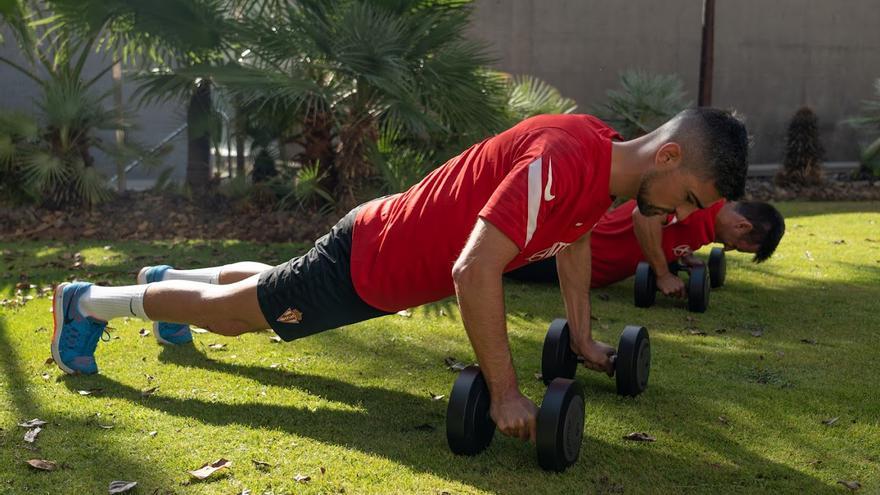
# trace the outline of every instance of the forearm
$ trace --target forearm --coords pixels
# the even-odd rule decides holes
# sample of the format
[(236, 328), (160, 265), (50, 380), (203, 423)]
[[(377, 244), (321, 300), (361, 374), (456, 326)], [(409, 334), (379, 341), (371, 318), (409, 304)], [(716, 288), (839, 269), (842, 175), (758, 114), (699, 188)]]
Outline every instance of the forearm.
[(591, 340), (591, 323), (590, 316), (591, 312), (590, 297), (591, 265), (591, 253), (589, 236), (585, 236), (557, 255), (557, 270), (559, 274), (560, 288), (566, 311), (569, 326), (573, 333), (581, 339)]
[(633, 213), (633, 229), (645, 258), (652, 268), (657, 276), (663, 276), (669, 273), (668, 264), (662, 246), (662, 227), (664, 220), (663, 216), (655, 216), (647, 217), (643, 215), (636, 209)]
[(501, 272), (494, 270), (472, 266), (456, 272), (455, 281), (456, 293), (464, 326), (494, 400), (519, 393), (507, 336)]

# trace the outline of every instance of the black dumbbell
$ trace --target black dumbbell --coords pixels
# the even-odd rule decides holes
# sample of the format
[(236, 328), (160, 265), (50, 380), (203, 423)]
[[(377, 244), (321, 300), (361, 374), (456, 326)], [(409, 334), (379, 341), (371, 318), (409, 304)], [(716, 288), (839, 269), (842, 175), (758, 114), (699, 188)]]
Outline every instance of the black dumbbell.
[[(544, 396), (537, 418), (536, 442), (538, 462), (543, 469), (561, 472), (578, 460), (583, 435), (585, 408), (582, 388), (575, 381), (561, 378), (551, 382)], [(448, 444), (453, 453), (460, 455), (476, 455), (488, 447), (494, 435), (495, 425), (489, 414), (490, 406), (489, 390), (478, 366), (472, 365), (461, 371), (453, 386), (448, 405), (446, 430)]]
[(718, 288), (724, 285), (726, 273), (726, 260), (724, 250), (720, 248), (716, 247), (711, 249), (708, 261), (708, 268), (711, 288)]
[[(638, 326), (626, 326), (620, 336), (616, 355), (612, 356), (617, 391), (618, 395), (637, 396), (646, 389), (650, 370), (650, 340), (646, 328)], [(545, 337), (542, 358), (542, 378), (546, 384), (558, 378), (573, 378), (578, 365), (584, 359), (572, 352), (570, 344), (571, 340), (567, 319), (556, 319), (551, 324)]]
[[(710, 283), (708, 270), (704, 265), (689, 267), (676, 262), (668, 264), (671, 273), (688, 272), (687, 292), (688, 306), (688, 311), (701, 313), (706, 311), (709, 303)], [(634, 299), (636, 307), (649, 307), (654, 304), (657, 290), (656, 274), (647, 262), (640, 262), (637, 267), (634, 284)]]

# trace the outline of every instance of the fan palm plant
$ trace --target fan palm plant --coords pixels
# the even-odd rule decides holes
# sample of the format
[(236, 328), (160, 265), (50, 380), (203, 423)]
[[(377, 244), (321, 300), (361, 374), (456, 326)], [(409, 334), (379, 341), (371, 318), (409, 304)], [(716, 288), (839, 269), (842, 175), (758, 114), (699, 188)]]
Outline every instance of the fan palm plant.
[(593, 109), (596, 115), (610, 124), (627, 140), (649, 133), (689, 105), (684, 99), (685, 94), (681, 80), (676, 75), (653, 75), (640, 70), (627, 70), (620, 75), (620, 89), (610, 90), (606, 93), (607, 101)]
[(860, 158), (861, 164), (860, 174), (869, 175), (873, 177), (880, 177), (880, 137), (875, 136), (880, 129), (880, 78), (874, 84), (876, 98), (872, 100), (865, 100), (863, 108), (863, 115), (849, 120), (850, 123), (860, 129), (874, 136), (870, 142), (862, 149)]
[(566, 114), (574, 112), (578, 107), (574, 100), (564, 97), (556, 88), (536, 77), (526, 75), (510, 77), (508, 83), (508, 111), (515, 122), (540, 114)]
[(238, 97), (247, 105), (284, 117), (282, 141), (300, 144), (303, 150), (299, 158), (302, 163), (320, 163), (327, 173), (326, 186), (334, 191), (341, 206), (351, 206), (357, 191), (373, 173), (369, 158), (383, 129), (394, 129), (413, 139), (425, 141), (475, 140), (504, 126), (503, 80), (482, 68), (489, 62), (481, 45), (464, 39), (464, 31), (470, 11), (468, 2), (445, 0), (311, 0), (287, 4), (242, 19), (237, 38), (247, 55), (223, 66), (190, 67), (170, 73), (164, 81), (156, 80), (147, 92), (161, 92), (173, 84), (173, 75), (181, 81), (207, 70), (212, 81)]
[[(240, 8), (269, 1), (211, 0), (156, 0), (149, 2), (134, 2), (126, 0), (46, 0), (67, 31), (78, 37), (94, 36), (105, 51), (121, 54), (122, 60), (132, 67), (163, 69), (168, 67), (187, 66), (221, 61), (233, 55), (235, 50), (229, 36), (231, 32), (229, 14)], [(212, 87), (210, 79), (196, 75), (189, 79), (181, 90), (163, 95), (165, 100), (178, 97), (187, 102), (187, 185), (198, 192), (206, 187), (210, 178), (211, 134), (216, 116), (212, 111)]]
[(121, 146), (106, 143), (95, 136), (95, 131), (128, 127), (127, 123), (106, 109), (105, 104), (111, 93), (98, 91), (96, 85), (97, 81), (111, 69), (112, 63), (88, 78), (83, 74), (86, 63), (97, 42), (96, 38), (73, 38), (54, 22), (56, 18), (43, 12), (38, 4), (19, 4), (20, 10), (14, 12), (16, 19), (4, 16), (21, 48), (27, 63), (21, 64), (2, 56), (0, 61), (33, 81), (40, 93), (36, 99), (37, 117), (37, 132), (27, 135), (15, 130), (5, 133), (5, 141), (16, 150), (5, 159), (6, 174), (22, 182), (21, 190), (51, 206), (83, 203), (91, 205), (109, 196), (105, 181), (94, 165), (94, 151), (98, 150), (121, 159), (135, 155), (140, 149), (135, 144)]

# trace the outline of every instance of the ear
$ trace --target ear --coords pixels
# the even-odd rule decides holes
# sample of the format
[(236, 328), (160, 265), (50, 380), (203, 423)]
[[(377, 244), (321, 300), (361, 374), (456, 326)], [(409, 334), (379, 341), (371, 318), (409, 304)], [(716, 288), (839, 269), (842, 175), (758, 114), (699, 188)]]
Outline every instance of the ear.
[(681, 148), (679, 144), (674, 142), (667, 142), (658, 149), (655, 155), (655, 167), (659, 170), (671, 170), (677, 168), (681, 163)]
[(748, 233), (753, 229), (753, 225), (749, 221), (744, 218), (739, 219), (734, 226), (739, 234), (744, 234)]

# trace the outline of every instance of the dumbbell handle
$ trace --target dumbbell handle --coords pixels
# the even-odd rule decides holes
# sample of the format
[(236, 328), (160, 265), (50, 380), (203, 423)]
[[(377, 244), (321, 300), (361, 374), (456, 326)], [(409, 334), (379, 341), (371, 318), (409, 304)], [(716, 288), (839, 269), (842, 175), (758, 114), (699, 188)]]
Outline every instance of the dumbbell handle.
[[(614, 354), (610, 356), (610, 359), (612, 363), (612, 367), (613, 367), (616, 361), (617, 356), (618, 355)], [(585, 359), (581, 356), (578, 355), (576, 358), (579, 363), (584, 363)]]

